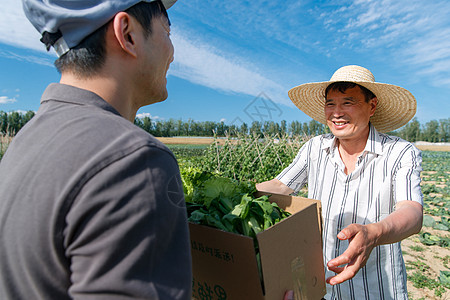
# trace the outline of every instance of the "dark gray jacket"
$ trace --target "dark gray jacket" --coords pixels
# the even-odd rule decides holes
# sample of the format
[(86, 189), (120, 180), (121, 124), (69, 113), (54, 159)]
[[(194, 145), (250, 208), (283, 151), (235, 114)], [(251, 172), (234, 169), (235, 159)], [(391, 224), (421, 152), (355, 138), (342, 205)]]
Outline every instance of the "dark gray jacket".
[(94, 93), (62, 84), (51, 84), (44, 93), (39, 111), (14, 139), (0, 163), (0, 299), (190, 299), (192, 282), (189, 237), (184, 199), (178, 166), (175, 157), (162, 143), (118, 114), (116, 110)]

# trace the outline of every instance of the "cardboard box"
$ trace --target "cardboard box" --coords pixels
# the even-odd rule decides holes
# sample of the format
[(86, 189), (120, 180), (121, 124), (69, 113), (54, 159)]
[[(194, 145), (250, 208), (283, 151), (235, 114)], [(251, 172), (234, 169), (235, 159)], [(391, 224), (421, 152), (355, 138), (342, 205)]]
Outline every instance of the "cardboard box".
[[(298, 296), (302, 294), (302, 300), (310, 299), (319, 300), (325, 295), (325, 287), (324, 268), (322, 250), (320, 201), (300, 197), (273, 195), (268, 200), (275, 202), (282, 208), (293, 214), (292, 215), (257, 235), (257, 240), (259, 245), (262, 271), (263, 285), (260, 278), (253, 239), (242, 235), (227, 232), (206, 226), (190, 223), (191, 246), (193, 267), (193, 299), (204, 300), (282, 300), (286, 290), (295, 290)], [(257, 197), (264, 193), (257, 193)]]

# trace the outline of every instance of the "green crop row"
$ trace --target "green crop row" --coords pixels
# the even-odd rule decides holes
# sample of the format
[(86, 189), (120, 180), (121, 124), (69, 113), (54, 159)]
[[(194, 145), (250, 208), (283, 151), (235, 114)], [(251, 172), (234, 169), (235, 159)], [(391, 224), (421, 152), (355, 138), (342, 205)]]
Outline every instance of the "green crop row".
[[(425, 171), (446, 172), (450, 172), (450, 152), (446, 151), (422, 151), (422, 160), (423, 158), (422, 166), (424, 170)], [(445, 175), (447, 179), (448, 177), (448, 173)], [(446, 173), (441, 173), (444, 174)]]

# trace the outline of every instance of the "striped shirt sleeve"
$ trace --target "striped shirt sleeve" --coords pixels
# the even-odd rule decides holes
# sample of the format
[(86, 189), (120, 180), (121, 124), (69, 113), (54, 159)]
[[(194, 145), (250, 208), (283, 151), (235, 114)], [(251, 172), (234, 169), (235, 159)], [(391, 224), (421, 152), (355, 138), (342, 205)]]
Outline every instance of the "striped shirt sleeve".
[(278, 175), (275, 177), (287, 186), (297, 192), (306, 184), (308, 176), (308, 159), (311, 149), (311, 140), (302, 146), (292, 163), (287, 167)]
[(398, 158), (398, 161), (394, 177), (394, 189), (395, 203), (404, 200), (409, 200), (417, 202), (423, 205), (423, 197), (420, 186), (421, 181), (420, 176), (422, 169), (421, 165), (422, 161), (421, 152), (417, 148), (410, 144), (409, 147), (402, 152)]

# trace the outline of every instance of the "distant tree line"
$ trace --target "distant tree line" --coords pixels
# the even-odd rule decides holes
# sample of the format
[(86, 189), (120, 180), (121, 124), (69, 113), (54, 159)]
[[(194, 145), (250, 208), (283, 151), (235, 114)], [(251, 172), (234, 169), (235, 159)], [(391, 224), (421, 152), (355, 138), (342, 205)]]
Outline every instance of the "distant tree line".
[(413, 118), (410, 122), (398, 130), (390, 133), (389, 134), (395, 135), (400, 137), (411, 142), (421, 141), (434, 142), (432, 143), (441, 142), (450, 142), (450, 118), (437, 120), (432, 120), (428, 122), (423, 126), (418, 122), (417, 118)]
[[(284, 119), (279, 123), (268, 121), (262, 122), (254, 121), (249, 125), (243, 122), (240, 126), (234, 125), (227, 125), (222, 122), (214, 122), (210, 121), (202, 122), (196, 122), (192, 120), (185, 122), (181, 120), (177, 120), (171, 119), (167, 121), (152, 121), (148, 116), (140, 119), (136, 118), (134, 123), (153, 135), (162, 137), (181, 136), (219, 136), (256, 135), (261, 136), (265, 135), (286, 134), (291, 135), (314, 136), (330, 132), (328, 127), (314, 120), (307, 122), (294, 121), (288, 124)], [(437, 120), (432, 120), (422, 125), (418, 122), (417, 118), (413, 118), (410, 122), (398, 130), (390, 132), (387, 134), (398, 136), (411, 142), (421, 141), (432, 142), (450, 142), (450, 118)]]
[[(219, 137), (228, 136), (233, 137), (241, 135), (254, 135), (259, 136), (280, 134), (281, 135), (300, 135), (309, 137), (318, 135), (329, 132), (328, 127), (316, 121), (303, 122), (295, 121), (288, 123), (283, 119), (279, 124), (272, 121), (263, 121), (265, 122), (254, 121), (250, 124), (244, 123), (237, 125), (228, 125), (223, 122), (203, 121), (201, 122), (192, 120), (184, 121), (179, 119), (159, 120), (153, 120), (149, 117), (136, 118), (134, 123), (148, 132), (158, 137), (191, 136), (200, 136), (209, 137), (214, 135)], [(389, 133), (400, 137), (411, 142), (421, 141), (436, 142), (450, 142), (450, 119), (432, 120), (422, 125), (418, 122), (417, 118), (413, 118), (408, 124), (397, 130)], [(0, 111), (0, 134), (14, 136), (35, 114), (32, 110), (24, 113), (18, 112), (8, 112)]]
[(253, 121), (250, 125), (244, 122), (239, 125), (228, 125), (222, 122), (205, 121), (201, 122), (190, 120), (186, 121), (171, 119), (163, 121), (154, 121), (147, 117), (135, 118), (135, 124), (155, 136), (160, 137), (189, 136), (199, 136), (208, 137), (215, 136), (222, 137), (226, 136), (233, 137), (245, 135), (259, 136), (262, 137), (265, 135), (298, 135), (313, 136), (329, 132), (328, 127), (314, 120), (303, 123), (294, 121), (289, 124), (283, 119), (279, 124), (272, 121), (263, 121), (265, 122)]
[(13, 112), (7, 113), (3, 111), (0, 111), (0, 133), (4, 135), (14, 136), (35, 114), (33, 111), (28, 111), (25, 113), (17, 112)]

